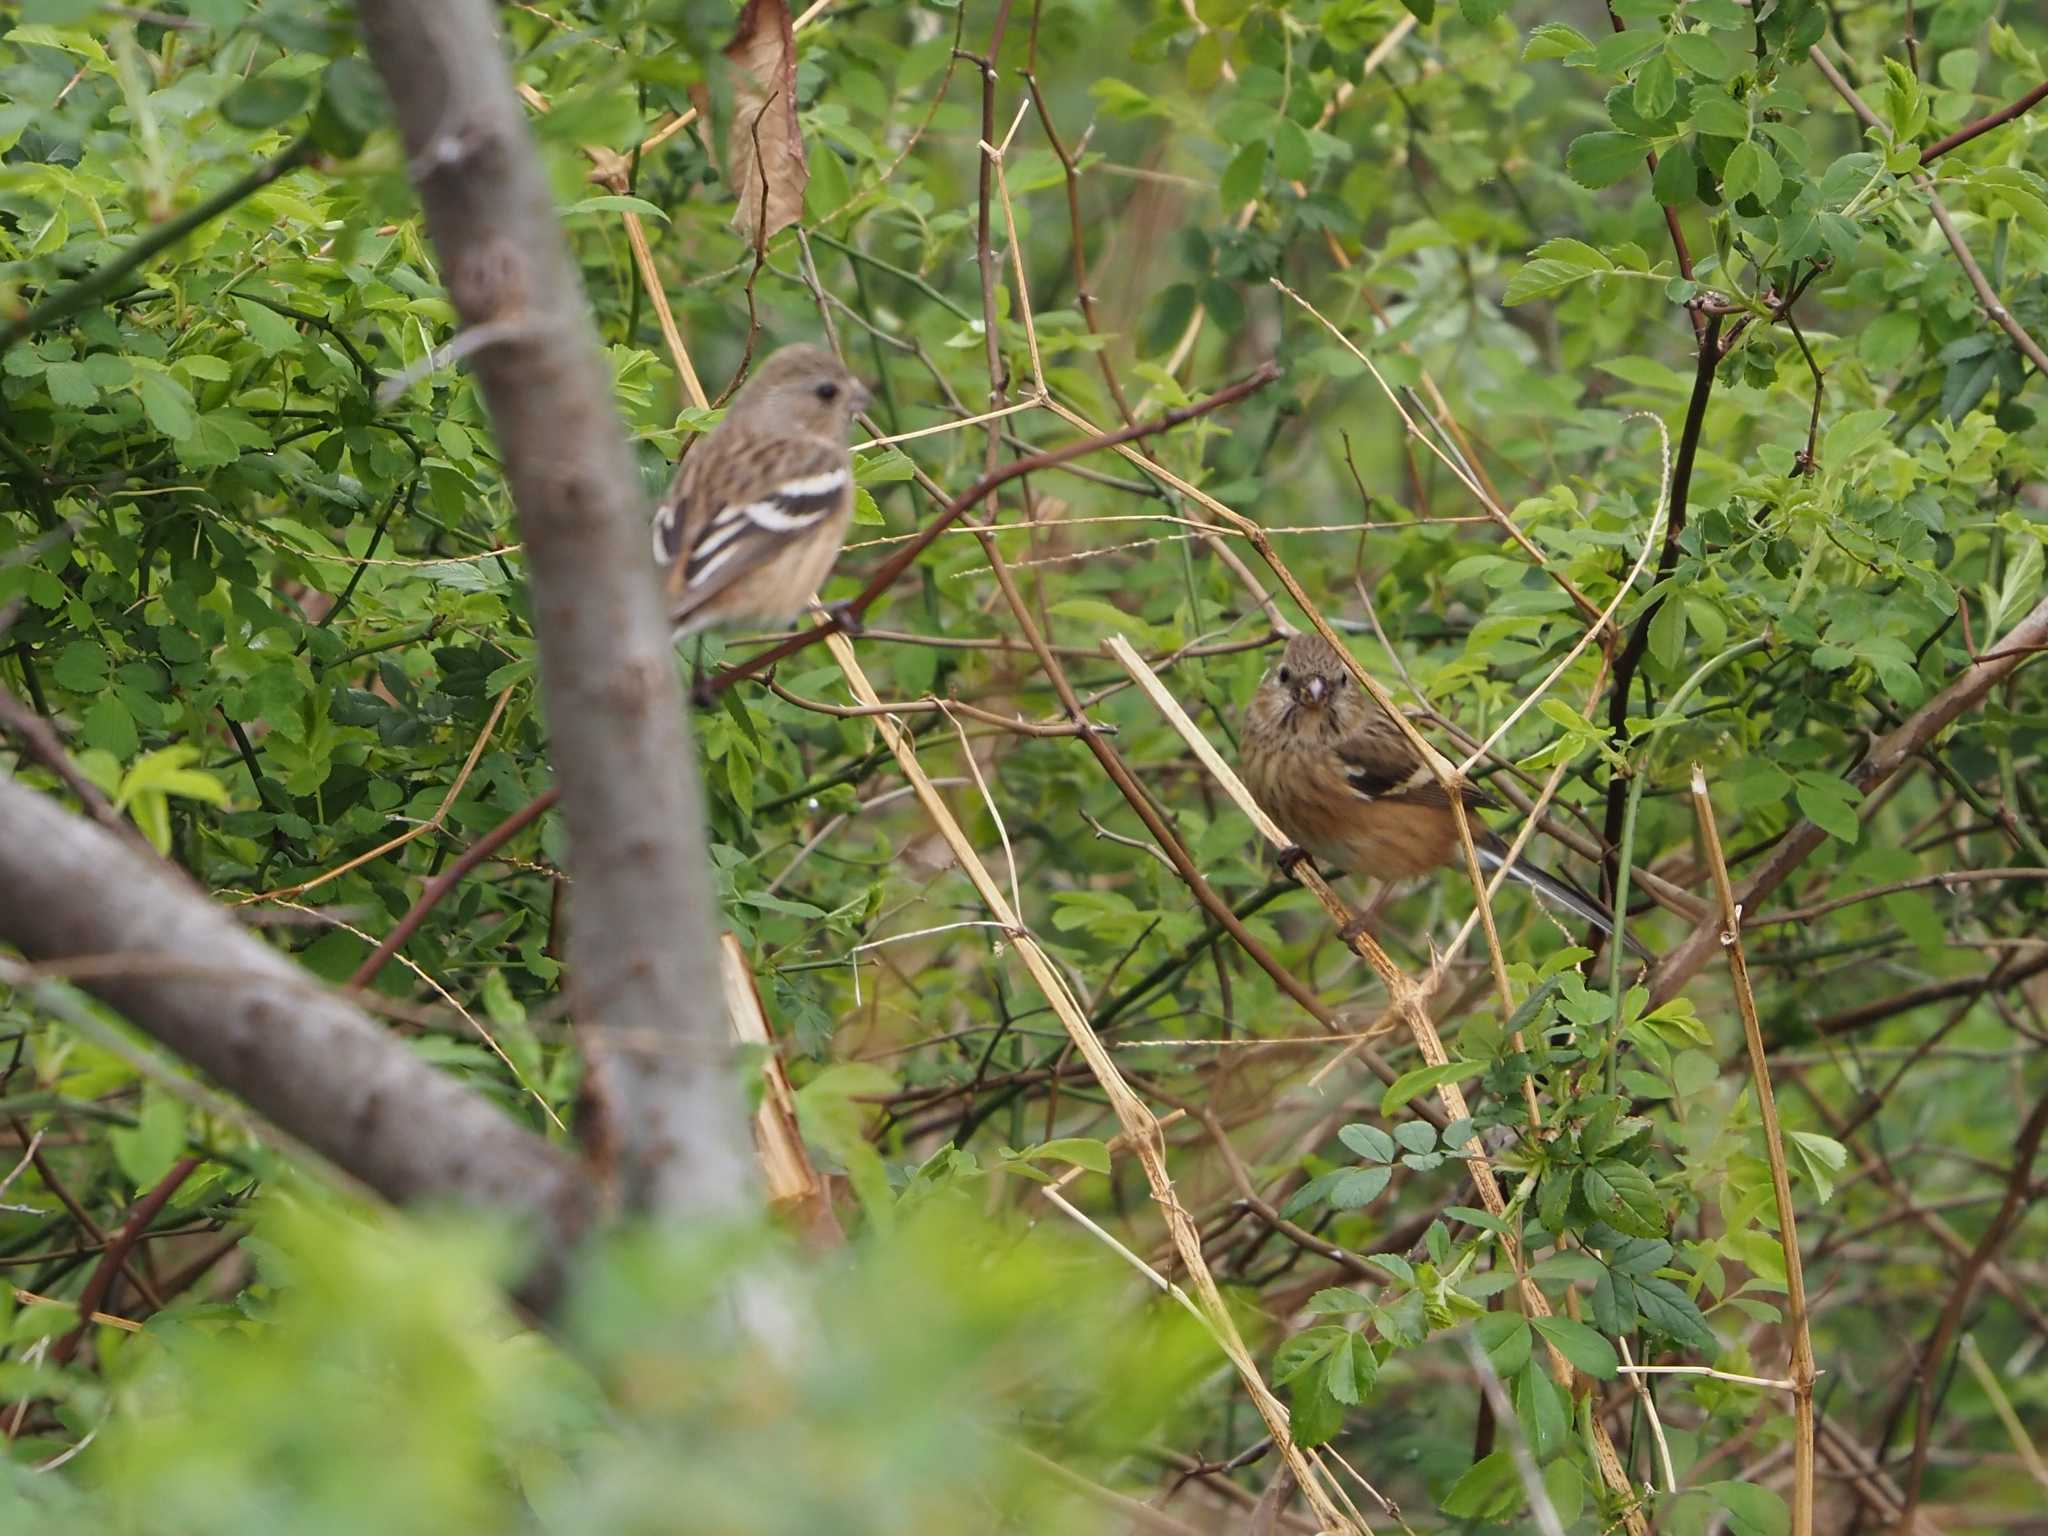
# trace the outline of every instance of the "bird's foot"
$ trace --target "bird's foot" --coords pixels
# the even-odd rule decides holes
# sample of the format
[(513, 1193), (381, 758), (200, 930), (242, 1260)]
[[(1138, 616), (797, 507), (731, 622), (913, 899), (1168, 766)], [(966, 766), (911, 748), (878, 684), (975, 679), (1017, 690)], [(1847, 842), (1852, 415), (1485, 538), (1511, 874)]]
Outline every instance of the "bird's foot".
[(1340, 930), (1340, 938), (1347, 947), (1355, 948), (1360, 939), (1370, 934), (1370, 924), (1367, 916), (1358, 916), (1345, 923)]
[(1300, 865), (1310, 861), (1310, 855), (1306, 849), (1297, 844), (1290, 844), (1279, 850), (1276, 860), (1280, 872), (1290, 878), (1294, 877)]
[(825, 606), (824, 612), (840, 633), (852, 637), (858, 637), (865, 633), (865, 626), (858, 612), (851, 601), (841, 601)]

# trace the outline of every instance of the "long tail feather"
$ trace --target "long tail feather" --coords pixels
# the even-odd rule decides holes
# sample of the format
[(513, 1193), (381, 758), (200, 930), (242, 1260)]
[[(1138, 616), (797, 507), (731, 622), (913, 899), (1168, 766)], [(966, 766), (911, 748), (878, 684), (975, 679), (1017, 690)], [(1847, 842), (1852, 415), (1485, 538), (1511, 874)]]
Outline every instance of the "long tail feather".
[[(1611, 936), (1614, 932), (1614, 917), (1598, 900), (1561, 877), (1519, 859), (1511, 865), (1506, 864), (1506, 846), (1480, 843), (1475, 847), (1482, 867), (1490, 871), (1505, 867), (1511, 878), (1526, 886), (1540, 897), (1567, 910)], [(1647, 949), (1625, 932), (1622, 941), (1632, 953), (1645, 960), (1653, 958)]]

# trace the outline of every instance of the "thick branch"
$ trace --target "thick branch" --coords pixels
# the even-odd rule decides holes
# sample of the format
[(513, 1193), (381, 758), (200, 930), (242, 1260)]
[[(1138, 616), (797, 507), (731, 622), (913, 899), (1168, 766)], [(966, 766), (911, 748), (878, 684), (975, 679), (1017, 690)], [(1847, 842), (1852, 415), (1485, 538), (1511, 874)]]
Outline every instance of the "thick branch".
[(359, 7), (371, 55), (389, 90), (449, 294), (467, 332), (493, 336), (469, 358), (494, 427), (527, 552), (542, 689), (575, 880), (569, 957), (575, 999), (619, 1146), (622, 1191), (629, 1206), (660, 1211), (729, 1207), (747, 1198), (752, 1162), (735, 1082), (725, 1070), (730, 1050), (711, 938), (714, 914), (693, 748), (684, 722), (669, 633), (645, 549), (646, 511), (589, 312), (486, 0), (417, 5), (400, 0), (363, 0)]
[(550, 1251), (559, 1252), (576, 1238), (596, 1207), (596, 1191), (575, 1164), (390, 1036), (356, 1008), (254, 935), (174, 870), (16, 781), (0, 777), (0, 936), (61, 973), (64, 962), (92, 958), (96, 963), (81, 985), (247, 1102), (270, 1121), (385, 1197), (404, 1204), (449, 1200), (530, 1217)]
[[(2048, 640), (2048, 599), (2044, 599), (2001, 640), (1996, 658), (1977, 662), (1873, 747), (1851, 779), (1866, 797), (1894, 774), (1924, 745), (1966, 711), (1975, 708), (1992, 688), (2010, 674), (2031, 654), (2025, 648)], [(1827, 834), (1811, 821), (1802, 821), (1786, 833), (1765, 865), (1737, 892), (1740, 907), (1751, 909), (1786, 880), (1805, 858), (1825, 841)], [(1721, 946), (1719, 920), (1705, 921), (1664, 957), (1651, 978), (1653, 1006), (1669, 1000)]]

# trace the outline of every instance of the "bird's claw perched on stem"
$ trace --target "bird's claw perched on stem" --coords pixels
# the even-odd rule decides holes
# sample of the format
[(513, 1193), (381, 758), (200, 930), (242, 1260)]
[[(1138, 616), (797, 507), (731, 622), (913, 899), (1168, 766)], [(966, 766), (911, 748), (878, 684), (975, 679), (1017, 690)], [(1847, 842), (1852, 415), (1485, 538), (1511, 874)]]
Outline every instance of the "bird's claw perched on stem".
[(1306, 849), (1296, 844), (1290, 844), (1278, 851), (1276, 862), (1281, 873), (1289, 877), (1294, 877), (1301, 863), (1310, 862), (1310, 855)]
[(1340, 928), (1340, 938), (1347, 947), (1355, 948), (1360, 939), (1369, 935), (1370, 929), (1367, 919), (1362, 916), (1352, 918)]
[(835, 625), (839, 632), (851, 638), (860, 636), (865, 633), (865, 625), (850, 599), (825, 606), (825, 614)]

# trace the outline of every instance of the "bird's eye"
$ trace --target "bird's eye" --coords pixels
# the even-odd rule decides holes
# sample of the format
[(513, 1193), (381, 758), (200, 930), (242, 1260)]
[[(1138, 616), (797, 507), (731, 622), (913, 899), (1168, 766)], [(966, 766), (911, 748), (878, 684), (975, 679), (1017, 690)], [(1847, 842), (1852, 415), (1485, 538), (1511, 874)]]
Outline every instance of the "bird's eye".
[(1278, 680), (1283, 686), (1291, 682), (1292, 674), (1289, 668), (1284, 665), (1278, 669), (1277, 676)]
[(828, 381), (816, 386), (815, 393), (818, 399), (827, 402), (834, 400), (839, 395), (839, 387), (836, 383)]

